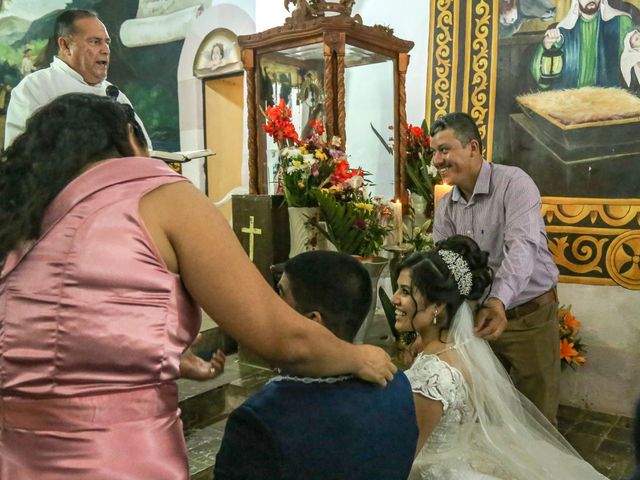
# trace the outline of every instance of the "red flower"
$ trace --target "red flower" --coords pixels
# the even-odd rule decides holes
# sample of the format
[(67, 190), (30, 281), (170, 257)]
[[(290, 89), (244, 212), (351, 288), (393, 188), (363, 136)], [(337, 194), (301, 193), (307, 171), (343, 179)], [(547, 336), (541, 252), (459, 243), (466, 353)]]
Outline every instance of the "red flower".
[(361, 230), (365, 230), (366, 228), (366, 223), (364, 219), (360, 218), (356, 218), (354, 221), (353, 226), (358, 229)]
[(272, 137), (278, 144), (280, 148), (292, 143), (299, 144), (300, 140), (294, 126), (291, 121), (291, 110), (284, 104), (284, 99), (280, 99), (279, 105), (267, 107), (264, 113), (266, 118), (266, 122), (263, 126), (264, 131)]
[(338, 162), (334, 168), (334, 172), (332, 176), (332, 180), (335, 184), (339, 184), (344, 182), (356, 176), (360, 176), (364, 177), (364, 172), (361, 168), (355, 169), (351, 169), (349, 163), (343, 159)]
[(321, 136), (324, 132), (324, 127), (322, 122), (317, 120), (313, 120), (309, 122), (311, 123), (310, 124), (314, 129), (317, 134)]

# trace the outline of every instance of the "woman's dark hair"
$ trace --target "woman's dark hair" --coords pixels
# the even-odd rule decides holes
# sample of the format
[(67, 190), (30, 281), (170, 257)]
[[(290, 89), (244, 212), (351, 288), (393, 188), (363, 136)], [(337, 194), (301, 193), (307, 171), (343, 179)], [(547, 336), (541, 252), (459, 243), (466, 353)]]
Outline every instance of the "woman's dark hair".
[[(493, 273), (488, 264), (488, 252), (482, 251), (471, 238), (460, 235), (455, 235), (438, 243), (433, 251), (413, 253), (398, 265), (398, 272), (407, 268), (411, 271), (412, 285), (424, 298), (433, 303), (445, 303), (449, 324), (460, 306), (465, 299), (472, 300), (479, 300), (493, 280)], [(448, 250), (459, 254), (467, 264), (471, 272), (472, 282), (470, 292), (466, 295), (461, 295), (458, 284), (448, 265), (439, 253), (440, 250)]]
[(69, 182), (79, 174), (86, 165), (103, 159), (132, 156), (134, 153), (129, 143), (129, 124), (140, 147), (146, 147), (146, 140), (130, 106), (118, 103), (111, 98), (89, 94), (72, 93), (61, 96), (36, 111), (27, 121), (25, 132), (18, 136), (0, 158), (0, 260), (21, 242), (37, 238), (40, 233), (43, 216), (48, 205)]

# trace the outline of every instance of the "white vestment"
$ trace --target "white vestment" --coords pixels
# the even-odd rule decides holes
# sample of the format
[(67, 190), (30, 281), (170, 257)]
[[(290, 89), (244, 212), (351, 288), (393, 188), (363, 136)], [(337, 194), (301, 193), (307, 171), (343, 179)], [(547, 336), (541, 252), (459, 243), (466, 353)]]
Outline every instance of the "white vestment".
[[(56, 98), (67, 93), (88, 93), (105, 96), (107, 87), (112, 84), (106, 80), (94, 85), (90, 85), (84, 81), (81, 75), (56, 56), (49, 67), (32, 73), (25, 77), (12, 91), (6, 117), (4, 145), (5, 149), (12, 143), (17, 136), (24, 132), (27, 120), (36, 109), (49, 103)], [(143, 131), (150, 150), (152, 147), (150, 139), (142, 122), (136, 113), (136, 119)], [(119, 92), (117, 102), (131, 105), (130, 101), (123, 92)]]

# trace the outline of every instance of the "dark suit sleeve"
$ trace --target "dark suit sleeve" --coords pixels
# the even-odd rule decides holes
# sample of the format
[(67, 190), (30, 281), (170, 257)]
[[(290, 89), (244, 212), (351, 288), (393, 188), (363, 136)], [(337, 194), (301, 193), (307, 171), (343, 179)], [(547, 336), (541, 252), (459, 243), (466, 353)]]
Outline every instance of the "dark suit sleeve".
[(251, 407), (241, 404), (230, 416), (227, 422), (221, 446), (216, 458), (214, 473), (214, 480), (248, 480), (281, 479), (283, 464), (282, 455), (277, 440), (267, 424), (265, 424)]

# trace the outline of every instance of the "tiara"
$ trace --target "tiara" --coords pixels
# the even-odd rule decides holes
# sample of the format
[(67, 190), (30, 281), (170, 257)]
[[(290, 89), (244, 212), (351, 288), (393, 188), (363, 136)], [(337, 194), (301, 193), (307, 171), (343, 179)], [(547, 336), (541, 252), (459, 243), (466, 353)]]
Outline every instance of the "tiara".
[(472, 285), (472, 275), (469, 267), (467, 263), (461, 255), (450, 250), (439, 250), (438, 253), (442, 258), (455, 279), (458, 287), (458, 290), (461, 296), (468, 296), (471, 291)]

